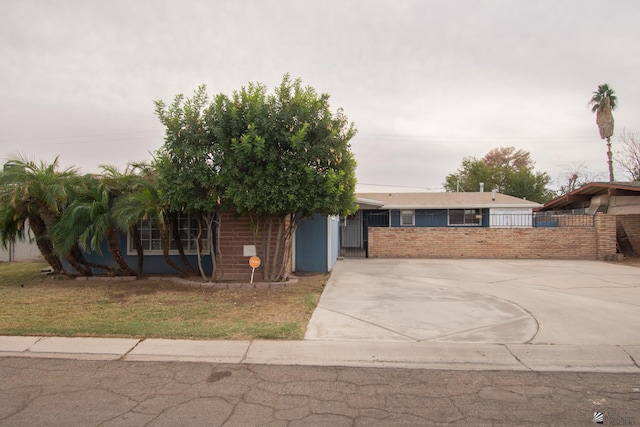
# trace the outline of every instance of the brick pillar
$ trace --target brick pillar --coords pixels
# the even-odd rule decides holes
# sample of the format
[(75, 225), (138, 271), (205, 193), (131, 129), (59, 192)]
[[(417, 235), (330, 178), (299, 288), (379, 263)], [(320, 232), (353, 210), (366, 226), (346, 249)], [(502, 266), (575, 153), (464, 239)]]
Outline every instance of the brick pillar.
[(594, 216), (596, 236), (596, 258), (599, 260), (605, 260), (610, 259), (615, 256), (617, 243), (616, 238), (616, 215), (608, 215), (599, 213)]

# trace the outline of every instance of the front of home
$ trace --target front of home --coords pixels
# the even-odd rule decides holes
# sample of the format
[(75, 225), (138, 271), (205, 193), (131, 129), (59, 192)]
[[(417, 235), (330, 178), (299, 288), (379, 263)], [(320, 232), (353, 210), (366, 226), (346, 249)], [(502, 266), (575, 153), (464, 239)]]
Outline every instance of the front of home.
[[(430, 258), (495, 258), (606, 259), (616, 252), (616, 216), (594, 212), (562, 214), (546, 211), (540, 204), (495, 192), (451, 193), (357, 193), (358, 210), (346, 219), (317, 214), (303, 220), (292, 237), (290, 267), (292, 272), (329, 272), (340, 257)], [(251, 220), (224, 213), (219, 232), (214, 238), (221, 250), (216, 265), (218, 272), (216, 276), (228, 281), (247, 281), (251, 276), (250, 257), (256, 253)], [(144, 252), (144, 274), (174, 274), (179, 273), (163, 260), (159, 230), (153, 224), (146, 222), (140, 228)], [(188, 263), (197, 271), (196, 222), (187, 216), (178, 220), (178, 233), (181, 237)], [(135, 270), (137, 255), (131, 237), (124, 234), (121, 239), (121, 247), (128, 264)], [(89, 260), (113, 263), (105, 249), (101, 254), (89, 254)], [(211, 255), (206, 251), (202, 259), (205, 270), (212, 271)], [(176, 246), (172, 244), (170, 255), (175, 264), (181, 263)]]

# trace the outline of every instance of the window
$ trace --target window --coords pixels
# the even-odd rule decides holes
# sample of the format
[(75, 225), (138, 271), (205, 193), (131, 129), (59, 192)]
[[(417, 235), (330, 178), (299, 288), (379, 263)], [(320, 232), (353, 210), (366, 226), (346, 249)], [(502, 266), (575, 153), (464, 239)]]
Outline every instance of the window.
[[(197, 254), (196, 238), (198, 233), (198, 228), (197, 219), (186, 214), (184, 215), (179, 215), (173, 226), (177, 227), (183, 248), (186, 254)], [(160, 231), (154, 218), (149, 220), (142, 220), (138, 225), (142, 246), (146, 254), (162, 254), (162, 245)], [(136, 254), (135, 245), (133, 239), (129, 235), (128, 253), (132, 255)], [(170, 254), (178, 254), (177, 244), (171, 235), (170, 246)], [(201, 247), (208, 248), (207, 242), (206, 229), (203, 229), (200, 241)]]
[(401, 210), (400, 221), (400, 226), (414, 226), (415, 224), (415, 211), (413, 210)]
[(451, 209), (448, 214), (449, 226), (481, 226), (482, 216), (478, 209)]

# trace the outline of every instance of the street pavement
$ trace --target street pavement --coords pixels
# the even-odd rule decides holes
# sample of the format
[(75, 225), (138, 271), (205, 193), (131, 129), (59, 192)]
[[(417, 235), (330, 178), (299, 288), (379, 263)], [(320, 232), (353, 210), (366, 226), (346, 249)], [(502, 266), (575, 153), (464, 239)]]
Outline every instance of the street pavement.
[(640, 270), (622, 265), (588, 261), (472, 260), (346, 260), (338, 263), (314, 313), (304, 341), (213, 341), (0, 336), (0, 426), (45, 425), (388, 425), (584, 425), (592, 422), (594, 412), (602, 412), (606, 424), (629, 425), (640, 424), (640, 318), (637, 314), (640, 303)]
[(634, 425), (640, 422), (640, 374), (509, 371), (468, 371), (322, 366), (297, 366), (179, 362), (141, 362), (19, 357), (0, 357), (0, 426), (243, 426), (418, 426), (422, 425), (513, 426), (591, 426), (595, 411), (603, 414), (605, 424)]

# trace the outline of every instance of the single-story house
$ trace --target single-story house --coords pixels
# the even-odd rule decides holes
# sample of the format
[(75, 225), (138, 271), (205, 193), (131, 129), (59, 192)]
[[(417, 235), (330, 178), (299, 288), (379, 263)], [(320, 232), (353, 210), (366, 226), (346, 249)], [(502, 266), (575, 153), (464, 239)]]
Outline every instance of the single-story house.
[(640, 252), (640, 182), (592, 182), (584, 185), (577, 189), (555, 199), (547, 203), (540, 209), (542, 213), (569, 214), (588, 214), (604, 213), (616, 216), (616, 236), (618, 251), (627, 256), (633, 256)]
[(36, 244), (28, 240), (23, 241), (9, 242), (6, 249), (0, 245), (0, 262), (29, 261), (42, 261), (44, 260)]
[(593, 214), (600, 212), (617, 215), (640, 214), (640, 182), (595, 182), (586, 184), (577, 189), (555, 199), (545, 204), (540, 211), (550, 211), (568, 213), (578, 213)]
[[(291, 243), (292, 250), (290, 267), (292, 272), (330, 272), (338, 258), (339, 246), (339, 217), (316, 214), (300, 221)], [(238, 217), (230, 213), (223, 213), (220, 217), (221, 222), (219, 235), (214, 237), (214, 241), (220, 245), (221, 256), (216, 261), (218, 270), (224, 280), (243, 281), (250, 279), (252, 270), (248, 261), (256, 252), (250, 219), (246, 217)], [(139, 227), (144, 253), (144, 274), (180, 274), (177, 270), (166, 263), (162, 251), (160, 233), (153, 221), (142, 221)], [(197, 222), (186, 214), (177, 218), (177, 225), (186, 258), (192, 269), (198, 271), (196, 242), (197, 230)], [(137, 252), (134, 245), (134, 241), (128, 233), (120, 233), (120, 249), (128, 265), (135, 271), (137, 264)], [(103, 241), (100, 253), (96, 252), (86, 253), (85, 257), (88, 261), (118, 267)], [(180, 267), (184, 264), (173, 240), (169, 252), (171, 260)], [(212, 261), (208, 250), (202, 256), (203, 269), (207, 272), (212, 271)], [(256, 271), (257, 280), (261, 279), (260, 271)], [(103, 274), (103, 270), (95, 269), (96, 274)], [(65, 266), (71, 270), (70, 266), (64, 261)]]
[(32, 233), (28, 221), (25, 224), (25, 240), (17, 240), (14, 242), (8, 242), (7, 247), (3, 247), (0, 244), (0, 262), (40, 261), (44, 261), (44, 257), (42, 256), (36, 243), (32, 239)]

